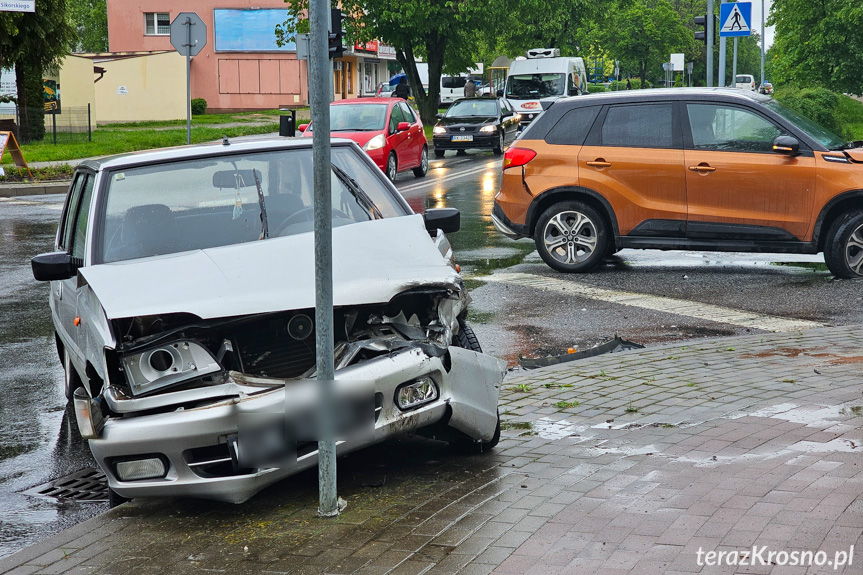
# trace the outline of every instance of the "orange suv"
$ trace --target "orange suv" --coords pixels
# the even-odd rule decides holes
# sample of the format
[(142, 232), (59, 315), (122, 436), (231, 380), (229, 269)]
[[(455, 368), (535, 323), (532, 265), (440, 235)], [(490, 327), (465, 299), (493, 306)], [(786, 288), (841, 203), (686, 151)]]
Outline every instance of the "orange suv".
[(696, 88), (596, 94), (558, 101), (531, 124), (505, 154), (501, 184), (491, 216), (498, 231), (512, 238), (532, 237), (544, 262), (562, 272), (584, 272), (622, 248), (801, 253), (823, 253), (828, 267), (837, 277), (863, 278), (863, 142), (848, 143), (809, 120), (785, 108), (769, 97), (737, 90)]

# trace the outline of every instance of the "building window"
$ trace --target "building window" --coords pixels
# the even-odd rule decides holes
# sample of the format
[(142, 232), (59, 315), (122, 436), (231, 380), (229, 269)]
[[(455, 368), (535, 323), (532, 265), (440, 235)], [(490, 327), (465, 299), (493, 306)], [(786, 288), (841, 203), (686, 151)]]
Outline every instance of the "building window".
[(170, 15), (167, 13), (145, 13), (145, 35), (170, 35)]

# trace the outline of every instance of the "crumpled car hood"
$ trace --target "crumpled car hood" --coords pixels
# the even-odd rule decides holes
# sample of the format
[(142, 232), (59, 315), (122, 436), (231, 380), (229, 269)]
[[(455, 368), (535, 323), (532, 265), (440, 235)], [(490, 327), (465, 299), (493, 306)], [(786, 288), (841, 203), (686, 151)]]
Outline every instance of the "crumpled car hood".
[[(113, 319), (180, 312), (190, 313), (204, 319), (315, 307), (315, 297), (313, 233), (305, 233), (281, 238), (88, 267), (79, 270), (98, 298), (108, 318)], [(413, 287), (426, 286), (456, 287), (458, 276), (430, 239), (421, 215), (412, 215), (341, 226), (333, 229), (333, 278), (335, 307), (387, 302), (397, 294)]]

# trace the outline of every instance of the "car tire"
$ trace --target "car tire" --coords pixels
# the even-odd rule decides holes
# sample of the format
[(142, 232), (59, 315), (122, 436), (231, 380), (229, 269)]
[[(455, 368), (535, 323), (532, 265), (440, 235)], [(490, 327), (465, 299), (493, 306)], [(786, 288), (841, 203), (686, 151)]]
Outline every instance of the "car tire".
[(499, 136), (498, 145), (493, 148), (493, 155), (499, 155), (503, 154), (504, 149), (505, 145), (504, 140), (504, 134), (500, 132)]
[(848, 213), (836, 220), (831, 226), (827, 236), (824, 251), (824, 257), (828, 268), (836, 277), (850, 279), (858, 279), (863, 278), (863, 211), (857, 210)]
[(602, 261), (608, 252), (609, 233), (606, 221), (592, 206), (579, 201), (571, 200), (555, 204), (545, 210), (537, 222), (534, 234), (535, 244), (542, 259), (553, 269), (567, 273), (575, 273), (587, 271)]
[(83, 386), (80, 376), (72, 363), (71, 358), (67, 350), (64, 347), (63, 354), (64, 384), (64, 393), (67, 400), (71, 402), (76, 389)]
[(421, 152), (420, 163), (419, 167), (413, 169), (414, 176), (418, 178), (424, 177), (428, 171), (428, 148), (424, 145)]
[(398, 165), (396, 155), (394, 151), (389, 154), (387, 161), (386, 175), (389, 180), (393, 182), (395, 181), (398, 170)]
[(445, 153), (445, 150), (443, 150), (435, 149), (434, 152), (435, 157), (439, 159), (444, 157)]
[(474, 331), (470, 325), (463, 319), (458, 319), (459, 331), (453, 338), (453, 344), (459, 347), (480, 353), (482, 353), (482, 348)]

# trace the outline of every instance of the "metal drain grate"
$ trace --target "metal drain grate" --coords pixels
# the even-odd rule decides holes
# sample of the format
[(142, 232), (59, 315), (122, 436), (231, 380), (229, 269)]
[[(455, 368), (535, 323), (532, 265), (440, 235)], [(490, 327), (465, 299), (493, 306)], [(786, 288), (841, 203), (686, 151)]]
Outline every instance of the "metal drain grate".
[(38, 497), (47, 497), (85, 502), (107, 502), (109, 498), (107, 480), (103, 472), (97, 468), (89, 467), (25, 491), (25, 494)]

